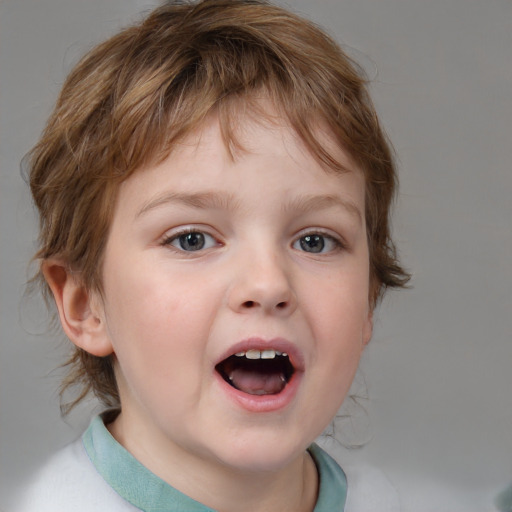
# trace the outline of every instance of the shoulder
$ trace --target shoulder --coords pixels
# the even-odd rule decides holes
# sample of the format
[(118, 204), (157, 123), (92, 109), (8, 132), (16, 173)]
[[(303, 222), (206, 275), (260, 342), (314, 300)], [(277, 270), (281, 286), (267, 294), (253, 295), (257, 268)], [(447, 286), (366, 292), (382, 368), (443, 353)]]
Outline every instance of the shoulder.
[(12, 512), (61, 512), (72, 510), (76, 512), (95, 512), (99, 510), (107, 510), (111, 512), (130, 512), (138, 510), (120, 497), (103, 479), (96, 470), (88, 457), (81, 441), (78, 440), (59, 451), (44, 465), (23, 490), (19, 499), (19, 504)]
[(331, 511), (339, 508), (340, 503), (345, 502), (344, 512), (401, 512), (400, 501), (396, 490), (381, 471), (371, 466), (351, 465), (345, 465), (341, 467), (338, 461), (317, 445), (313, 444), (309, 450), (316, 462), (320, 477), (320, 484), (319, 499), (315, 511), (326, 510)]
[[(333, 493), (332, 487), (345, 487), (346, 495), (344, 512), (398, 512), (402, 509), (397, 491), (381, 470), (371, 466), (354, 464), (338, 464), (343, 457), (334, 457), (330, 455), (317, 445), (312, 445), (313, 453), (320, 474), (321, 490), (322, 492), (322, 484), (327, 483), (331, 488), (328, 493)], [(329, 474), (335, 476), (326, 479)]]
[(373, 512), (377, 510), (380, 512), (398, 512), (401, 510), (399, 497), (396, 490), (381, 470), (371, 466), (361, 466), (349, 465), (343, 467), (347, 480), (347, 498), (345, 512)]

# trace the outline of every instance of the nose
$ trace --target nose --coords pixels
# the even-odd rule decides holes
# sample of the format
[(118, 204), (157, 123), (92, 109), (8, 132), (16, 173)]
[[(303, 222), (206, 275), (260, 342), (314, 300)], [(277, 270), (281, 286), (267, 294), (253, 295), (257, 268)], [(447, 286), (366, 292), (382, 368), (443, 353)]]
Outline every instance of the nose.
[(290, 266), (280, 259), (277, 253), (269, 253), (251, 254), (251, 256), (240, 256), (241, 262), (237, 267), (234, 279), (229, 294), (229, 307), (237, 313), (246, 313), (260, 311), (264, 313), (285, 316), (290, 314), (297, 308), (297, 298), (293, 288)]

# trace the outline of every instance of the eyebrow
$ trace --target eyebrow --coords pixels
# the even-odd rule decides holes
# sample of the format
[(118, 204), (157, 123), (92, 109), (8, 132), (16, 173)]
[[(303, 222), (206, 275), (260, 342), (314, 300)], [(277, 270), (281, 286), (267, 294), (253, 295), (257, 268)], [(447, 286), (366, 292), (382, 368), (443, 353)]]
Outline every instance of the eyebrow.
[(223, 192), (179, 193), (175, 192), (168, 192), (154, 198), (143, 205), (141, 209), (137, 212), (136, 217), (137, 218), (154, 209), (167, 204), (179, 204), (198, 209), (227, 209), (232, 210), (237, 208), (238, 203), (231, 194)]
[[(240, 207), (240, 203), (230, 194), (223, 192), (217, 191), (213, 192), (185, 193), (172, 192), (168, 192), (156, 197), (145, 203), (137, 213), (136, 218), (140, 217), (149, 211), (156, 209), (167, 204), (179, 204), (198, 209), (225, 209), (233, 211)], [(332, 208), (341, 207), (360, 222), (363, 220), (363, 214), (359, 208), (352, 202), (345, 199), (337, 195), (306, 195), (295, 198), (291, 201), (284, 204), (282, 208), (282, 212), (296, 212), (307, 213)]]
[(337, 195), (315, 195), (307, 196), (308, 195), (296, 198), (282, 207), (284, 211), (298, 211), (306, 213), (332, 208), (341, 207), (352, 216), (356, 218), (359, 222), (363, 222), (363, 213), (356, 204)]

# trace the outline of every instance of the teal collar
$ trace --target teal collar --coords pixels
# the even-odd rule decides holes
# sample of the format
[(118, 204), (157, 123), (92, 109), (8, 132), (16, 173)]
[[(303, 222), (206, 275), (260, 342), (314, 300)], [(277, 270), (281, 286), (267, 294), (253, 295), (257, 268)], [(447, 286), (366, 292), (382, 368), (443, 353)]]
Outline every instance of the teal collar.
[[(150, 471), (139, 462), (113, 438), (105, 426), (101, 416), (97, 416), (92, 421), (82, 438), (85, 449), (94, 466), (108, 484), (125, 500), (144, 512), (216, 512), (212, 509), (207, 507), (178, 491)], [(315, 443), (308, 449), (318, 469), (320, 481), (319, 490), (319, 495), (314, 512), (343, 512), (346, 498), (347, 484), (345, 474), (338, 464), (317, 445)]]
[(314, 442), (308, 449), (316, 465), (319, 476), (319, 493), (314, 512), (343, 512), (345, 506), (347, 491), (347, 482), (345, 473), (335, 460), (331, 457)]

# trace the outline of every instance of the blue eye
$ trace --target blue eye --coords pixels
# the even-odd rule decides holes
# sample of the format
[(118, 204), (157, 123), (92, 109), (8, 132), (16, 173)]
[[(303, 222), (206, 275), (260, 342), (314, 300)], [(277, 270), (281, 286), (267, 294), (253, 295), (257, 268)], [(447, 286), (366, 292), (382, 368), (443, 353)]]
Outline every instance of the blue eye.
[(217, 245), (216, 240), (211, 235), (198, 231), (188, 231), (184, 233), (180, 233), (169, 238), (164, 243), (165, 245), (169, 245), (186, 252), (193, 252), (211, 248)]
[(337, 240), (330, 236), (319, 233), (313, 233), (302, 236), (293, 243), (293, 248), (306, 252), (315, 254), (326, 253), (340, 248), (341, 244)]

